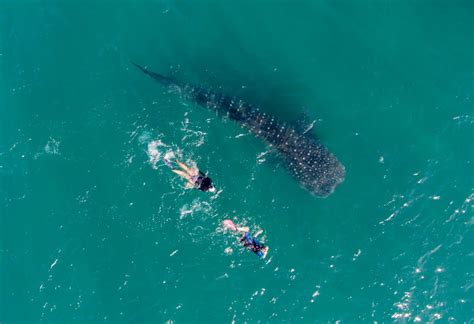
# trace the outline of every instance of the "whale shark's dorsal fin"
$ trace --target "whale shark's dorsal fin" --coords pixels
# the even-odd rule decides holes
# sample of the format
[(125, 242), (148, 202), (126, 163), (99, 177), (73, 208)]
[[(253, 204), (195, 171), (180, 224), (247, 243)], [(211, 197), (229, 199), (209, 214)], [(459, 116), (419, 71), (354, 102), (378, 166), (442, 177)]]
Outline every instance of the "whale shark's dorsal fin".
[(148, 70), (148, 69), (133, 62), (132, 63), (132, 64), (144, 73), (148, 75), (155, 80), (167, 86), (173, 85), (177, 85), (177, 83), (172, 79), (159, 74)]

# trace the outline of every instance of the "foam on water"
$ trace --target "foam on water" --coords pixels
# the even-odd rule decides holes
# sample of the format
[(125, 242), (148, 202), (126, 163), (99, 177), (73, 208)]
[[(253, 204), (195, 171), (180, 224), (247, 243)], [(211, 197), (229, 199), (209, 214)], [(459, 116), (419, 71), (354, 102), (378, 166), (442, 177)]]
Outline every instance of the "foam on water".
[(210, 204), (204, 201), (198, 200), (200, 199), (195, 199), (189, 204), (184, 204), (179, 210), (180, 215), (179, 218), (182, 219), (188, 216), (188, 215), (192, 215), (197, 212), (201, 212), (208, 213), (211, 209), (212, 208)]
[(156, 168), (157, 170), (157, 163), (161, 161), (163, 153), (163, 150), (160, 151), (160, 148), (166, 148), (167, 146), (160, 140), (154, 140), (150, 142), (149, 142), (147, 146), (147, 153), (149, 158), (149, 162), (155, 170)]
[(59, 153), (59, 149), (60, 141), (57, 140), (51, 137), (49, 141), (46, 144), (44, 148), (44, 152), (47, 154), (58, 155)]
[(205, 139), (207, 135), (207, 133), (203, 131), (196, 129), (191, 128), (191, 123), (188, 117), (185, 117), (181, 124), (181, 132), (184, 134), (181, 139), (182, 142), (187, 144), (187, 146), (194, 147), (198, 147), (202, 146), (205, 142)]

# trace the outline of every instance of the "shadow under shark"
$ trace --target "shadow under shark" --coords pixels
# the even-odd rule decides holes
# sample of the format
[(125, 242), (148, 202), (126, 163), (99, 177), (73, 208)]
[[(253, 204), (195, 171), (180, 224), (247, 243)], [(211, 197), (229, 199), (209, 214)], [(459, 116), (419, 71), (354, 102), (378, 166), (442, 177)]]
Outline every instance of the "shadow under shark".
[(345, 168), (327, 148), (304, 131), (298, 131), (295, 127), (276, 121), (274, 117), (267, 115), (251, 105), (232, 97), (216, 93), (203, 88), (178, 83), (172, 79), (153, 72), (137, 64), (133, 63), (140, 70), (165, 86), (185, 96), (188, 100), (193, 101), (214, 111), (221, 116), (226, 116), (236, 122), (279, 152), (278, 156), (283, 160), (285, 166), (298, 182), (307, 190), (319, 197), (326, 197), (334, 191), (338, 184), (344, 180)]

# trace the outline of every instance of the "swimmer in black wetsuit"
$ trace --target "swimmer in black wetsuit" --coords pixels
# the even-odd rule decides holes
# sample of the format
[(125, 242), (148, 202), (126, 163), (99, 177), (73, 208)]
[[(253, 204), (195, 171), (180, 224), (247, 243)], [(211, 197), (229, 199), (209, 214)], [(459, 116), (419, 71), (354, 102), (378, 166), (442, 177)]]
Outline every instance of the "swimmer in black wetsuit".
[(170, 167), (172, 171), (188, 181), (186, 185), (187, 188), (194, 188), (203, 191), (215, 192), (215, 188), (212, 183), (212, 180), (205, 174), (196, 167), (189, 167), (180, 161), (176, 160), (176, 164), (181, 168), (179, 169), (174, 169), (170, 161), (166, 159), (164, 159), (165, 164)]

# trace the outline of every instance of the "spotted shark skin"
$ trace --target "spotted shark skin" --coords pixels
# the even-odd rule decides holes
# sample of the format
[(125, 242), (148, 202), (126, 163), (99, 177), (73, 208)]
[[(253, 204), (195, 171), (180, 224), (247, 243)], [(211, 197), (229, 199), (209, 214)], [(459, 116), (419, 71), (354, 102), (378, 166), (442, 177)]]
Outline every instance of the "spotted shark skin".
[(298, 130), (292, 126), (279, 121), (249, 104), (235, 98), (213, 92), (207, 89), (188, 85), (180, 85), (172, 79), (153, 72), (137, 64), (133, 63), (140, 70), (165, 86), (180, 93), (187, 99), (215, 111), (218, 115), (226, 117), (236, 122), (277, 151), (287, 169), (299, 183), (303, 187), (318, 197), (328, 197), (345, 178), (345, 168), (330, 151), (315, 138)]

